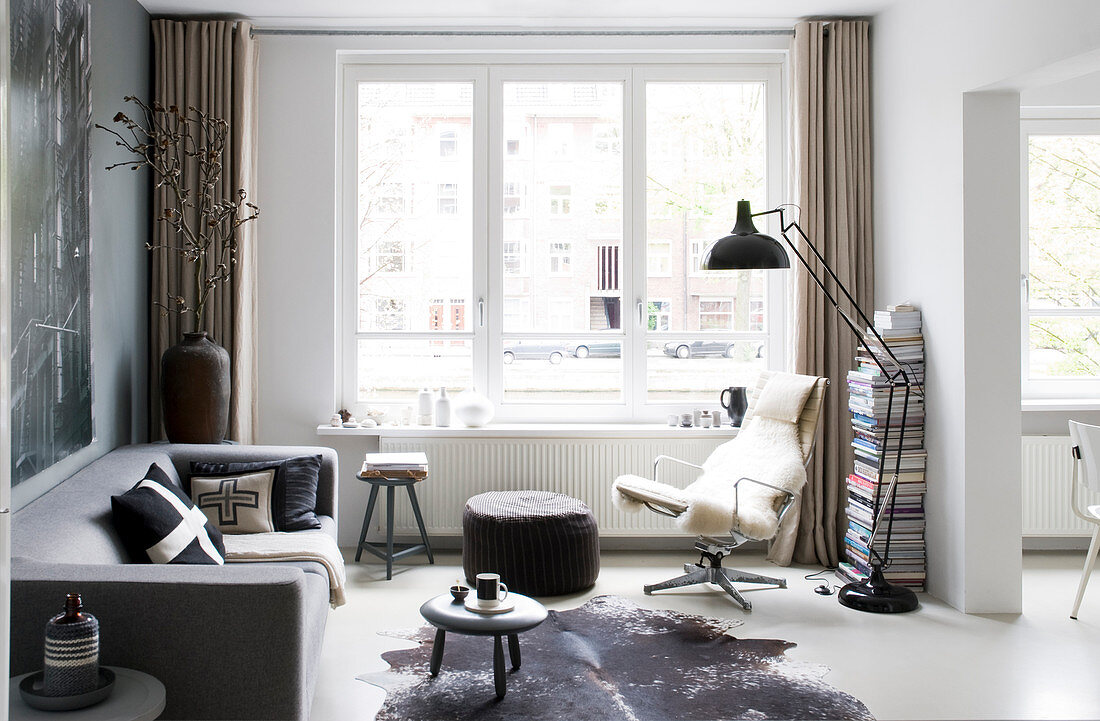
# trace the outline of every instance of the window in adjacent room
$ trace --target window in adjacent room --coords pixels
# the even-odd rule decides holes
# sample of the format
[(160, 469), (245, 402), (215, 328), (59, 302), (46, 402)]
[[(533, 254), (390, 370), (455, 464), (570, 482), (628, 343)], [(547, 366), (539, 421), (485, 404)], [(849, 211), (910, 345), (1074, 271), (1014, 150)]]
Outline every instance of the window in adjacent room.
[(1026, 151), (1025, 169), (1027, 193), (1022, 288), (1024, 325), (1022, 361), (1024, 398), (1095, 398), (1100, 396), (1100, 119), (1023, 120)]
[[(511, 58), (498, 64), (350, 63), (344, 66), (342, 234), (346, 403), (409, 404), (421, 387), (477, 388), (494, 402), (502, 421), (589, 420), (654, 421), (680, 409), (714, 403), (722, 387), (751, 384), (760, 368), (783, 368), (785, 285), (757, 272), (702, 273), (698, 267), (709, 243), (729, 233), (739, 198), (765, 209), (782, 199), (783, 134), (780, 60), (739, 64), (702, 64), (664, 55), (651, 62), (554, 65), (552, 56), (528, 65)], [(777, 234), (770, 219), (764, 219), (760, 230)]]

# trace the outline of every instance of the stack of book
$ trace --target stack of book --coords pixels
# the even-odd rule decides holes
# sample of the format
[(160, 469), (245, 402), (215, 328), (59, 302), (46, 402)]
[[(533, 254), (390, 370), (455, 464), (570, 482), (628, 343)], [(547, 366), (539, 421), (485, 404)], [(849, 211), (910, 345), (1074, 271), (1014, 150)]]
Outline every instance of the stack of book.
[[(887, 581), (922, 591), (925, 577), (924, 507), (926, 452), (924, 448), (924, 351), (920, 311), (911, 305), (897, 305), (874, 313), (875, 329), (903, 367), (913, 385), (903, 423), (905, 386), (895, 387), (867, 351), (862, 349), (856, 358), (857, 367), (848, 373), (849, 409), (852, 415), (854, 467), (847, 480), (848, 498), (844, 560), (836, 573), (844, 583), (863, 581), (870, 570), (871, 548), (869, 544), (874, 522), (883, 503), (895, 470), (899, 445), (901, 450), (901, 462), (893, 508), (887, 507), (882, 516), (882, 528), (874, 542), (874, 549), (880, 555), (885, 554), (888, 525), (892, 520), (888, 566), (883, 570)], [(881, 355), (887, 371), (893, 371), (895, 364), (880, 350), (878, 342), (869, 329), (864, 339), (876, 355)]]
[(428, 467), (428, 460), (426, 454), (421, 451), (411, 453), (367, 453), (359, 476), (366, 477), (397, 478), (421, 478), (427, 475)]

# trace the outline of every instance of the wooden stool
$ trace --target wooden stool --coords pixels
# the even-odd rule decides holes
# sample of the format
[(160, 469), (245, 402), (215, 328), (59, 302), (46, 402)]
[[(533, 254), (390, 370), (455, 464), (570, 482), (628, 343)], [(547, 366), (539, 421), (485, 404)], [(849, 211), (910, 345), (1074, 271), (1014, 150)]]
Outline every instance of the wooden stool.
[[(421, 552), (427, 552), (429, 564), (434, 564), (434, 558), (414, 488), (416, 483), (426, 477), (426, 472), (414, 471), (366, 471), (357, 475), (358, 480), (371, 483), (371, 490), (355, 558), (356, 563), (360, 561), (362, 551), (365, 550), (386, 561), (386, 580), (392, 579), (392, 566), (394, 560)], [(393, 536), (395, 489), (402, 486), (406, 488), (423, 543), (417, 544), (395, 551)], [(386, 543), (369, 543), (365, 541), (380, 489), (386, 487)]]

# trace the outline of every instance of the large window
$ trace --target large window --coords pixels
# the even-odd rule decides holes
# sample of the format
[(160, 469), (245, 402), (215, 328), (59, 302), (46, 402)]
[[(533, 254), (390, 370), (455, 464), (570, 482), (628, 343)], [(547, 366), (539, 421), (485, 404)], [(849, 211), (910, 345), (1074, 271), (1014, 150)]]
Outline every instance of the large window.
[(1100, 120), (1024, 120), (1027, 183), (1025, 222), (1023, 305), (1024, 322), (1023, 347), (1024, 397), (1037, 398), (1095, 397), (1100, 394)]
[(782, 123), (778, 65), (623, 64), (523, 65), (504, 62), (497, 65), (346, 65), (342, 115), (345, 321), (345, 403), (409, 404), (422, 386), (477, 387), (493, 399), (501, 420), (654, 420), (688, 405), (713, 406), (722, 387), (750, 384), (760, 369), (783, 367), (784, 283), (761, 272), (703, 273), (697, 265), (708, 244), (729, 233), (740, 198), (768, 208), (782, 198)]

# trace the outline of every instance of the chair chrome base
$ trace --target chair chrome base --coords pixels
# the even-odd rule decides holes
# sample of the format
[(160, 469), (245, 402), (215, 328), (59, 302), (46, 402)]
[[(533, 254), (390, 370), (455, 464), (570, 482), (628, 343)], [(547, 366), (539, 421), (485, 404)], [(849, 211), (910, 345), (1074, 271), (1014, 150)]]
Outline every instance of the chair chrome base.
[[(648, 595), (655, 591), (684, 587), (711, 582), (719, 586), (747, 611), (751, 611), (752, 605), (733, 585), (733, 583), (755, 583), (773, 585), (783, 588), (787, 587), (786, 579), (763, 576), (734, 569), (728, 569), (721, 566), (722, 558), (735, 546), (721, 546), (701, 542), (697, 542), (695, 547), (703, 552), (699, 564), (684, 564), (685, 575), (643, 587), (644, 593)], [(702, 563), (704, 559), (709, 560), (710, 565), (705, 567)]]

